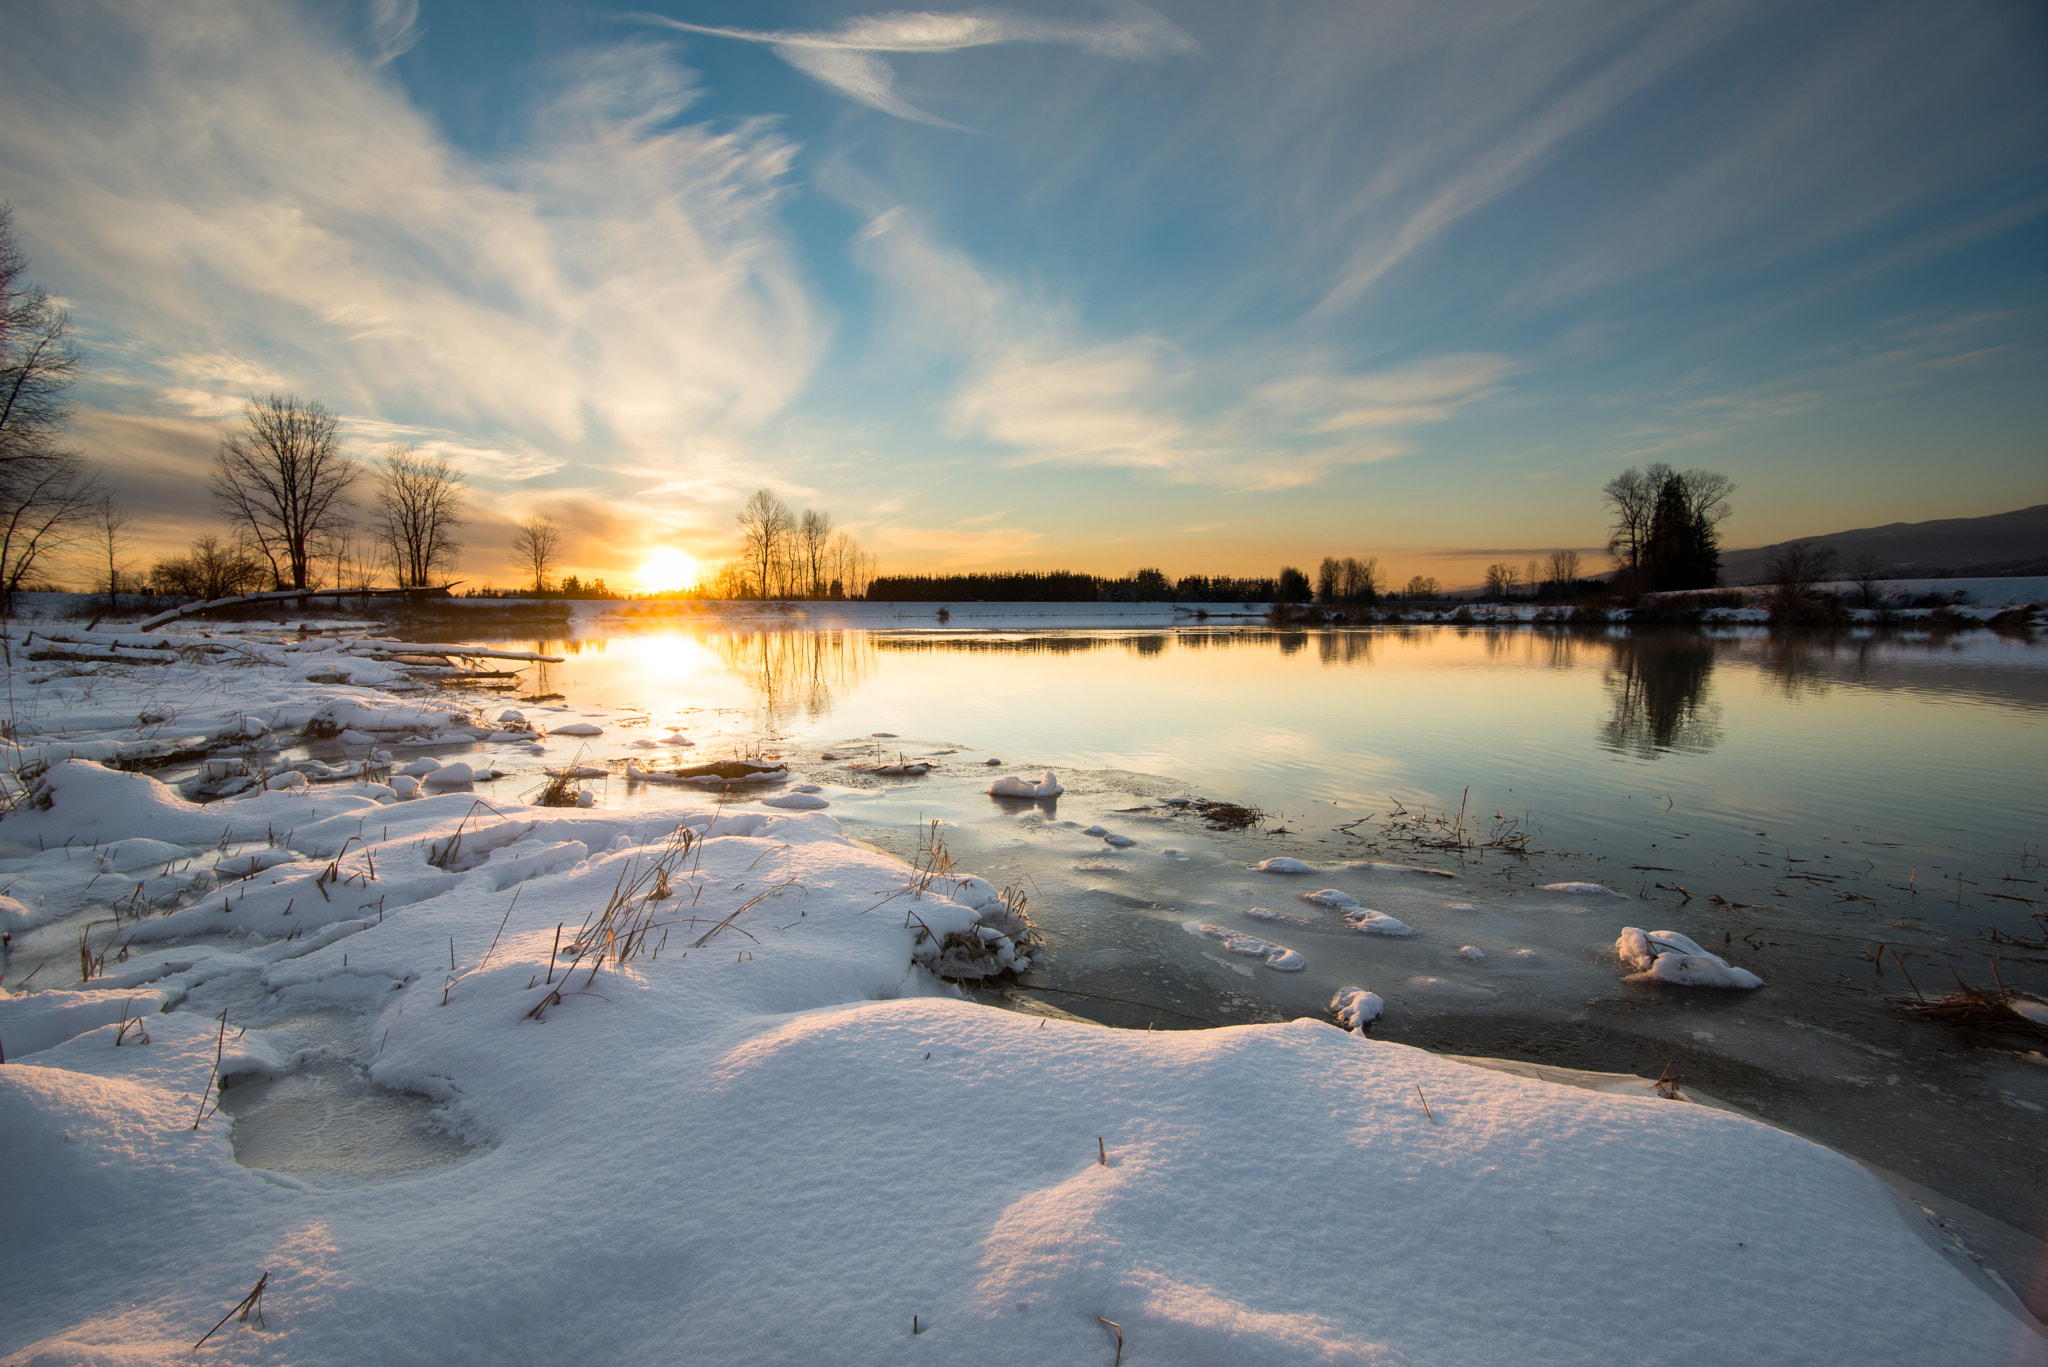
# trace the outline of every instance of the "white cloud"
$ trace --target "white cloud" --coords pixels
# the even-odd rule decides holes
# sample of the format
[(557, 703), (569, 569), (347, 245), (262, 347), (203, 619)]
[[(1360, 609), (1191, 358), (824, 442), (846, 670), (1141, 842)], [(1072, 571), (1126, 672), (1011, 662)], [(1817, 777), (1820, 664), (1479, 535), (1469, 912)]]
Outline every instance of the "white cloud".
[(425, 34), (425, 27), (420, 23), (418, 0), (369, 0), (367, 19), (374, 48), (373, 64), (381, 66), (411, 50)]
[(894, 316), (890, 331), (913, 347), (951, 358), (963, 367), (947, 411), (953, 435), (984, 439), (1014, 451), (1011, 464), (1136, 469), (1166, 480), (1237, 490), (1293, 488), (1317, 482), (1341, 467), (1398, 458), (1413, 450), (1400, 431), (1448, 419), (1457, 409), (1493, 394), (1517, 367), (1504, 357), (1485, 353), (1457, 353), (1367, 371), (1347, 370), (1322, 357), (1250, 343), (1199, 362), (1155, 335), (1089, 342), (1067, 312), (992, 279), (961, 251), (934, 239), (908, 211), (896, 207), (872, 218), (855, 243), (856, 255), (885, 282)]
[(1142, 60), (1194, 51), (1195, 43), (1181, 28), (1135, 0), (1124, 0), (1110, 7), (1112, 16), (1096, 22), (1068, 22), (996, 11), (973, 13), (896, 12), (850, 18), (834, 29), (810, 31), (760, 31), (697, 24), (646, 13), (634, 16), (644, 22), (686, 32), (768, 45), (778, 56), (807, 75), (858, 102), (906, 120), (966, 131), (961, 126), (914, 107), (895, 93), (893, 69), (876, 54), (934, 54), (1002, 44), (1029, 43), (1071, 46), (1097, 56), (1122, 60)]
[[(481, 497), (569, 466), (587, 496), (613, 498), (645, 482), (627, 471), (733, 462), (808, 379), (827, 334), (778, 218), (794, 146), (762, 122), (716, 130), (682, 121), (697, 96), (691, 76), (652, 43), (561, 56), (525, 143), (491, 163), (463, 157), (361, 56), (300, 25), (292, 8), (258, 3), (104, 0), (44, 9), (0, 50), (0, 165), (40, 277), (62, 283), (95, 347), (101, 398), (157, 394), (163, 410), (218, 418), (272, 388), (320, 399), (364, 433), (383, 423), (445, 451), (474, 476)], [(379, 11), (406, 31), (409, 6)]]

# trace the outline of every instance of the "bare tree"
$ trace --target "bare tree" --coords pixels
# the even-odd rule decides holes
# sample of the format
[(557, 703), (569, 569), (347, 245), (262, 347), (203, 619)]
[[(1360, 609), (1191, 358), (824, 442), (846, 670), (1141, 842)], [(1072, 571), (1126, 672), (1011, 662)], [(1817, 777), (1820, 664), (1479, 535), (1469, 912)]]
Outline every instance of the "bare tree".
[(548, 572), (557, 564), (560, 547), (560, 534), (550, 515), (536, 513), (520, 523), (513, 542), (514, 554), (533, 577), (535, 595), (545, 594)]
[(1512, 596), (1520, 580), (1521, 572), (1517, 567), (1503, 562), (1495, 562), (1486, 568), (1484, 582), (1484, 593), (1487, 598), (1504, 599)]
[(119, 507), (112, 493), (102, 496), (93, 511), (92, 521), (97, 563), (105, 566), (104, 586), (108, 595), (107, 612), (118, 612), (118, 598), (124, 573), (121, 555), (127, 543), (127, 526), (131, 519), (129, 514)]
[(1608, 549), (1618, 568), (1634, 571), (1640, 568), (1658, 492), (1670, 469), (1660, 463), (1651, 465), (1645, 472), (1629, 468), (1609, 480), (1602, 488), (1602, 496), (1613, 514)]
[(1440, 591), (1440, 585), (1433, 576), (1418, 575), (1411, 576), (1403, 592), (1404, 597), (1412, 601), (1422, 601), (1436, 598)]
[(749, 566), (760, 598), (770, 598), (794, 525), (794, 519), (790, 509), (771, 489), (764, 487), (752, 494), (736, 518), (742, 546), (742, 557)]
[(68, 315), (52, 303), (46, 290), (27, 281), (28, 261), (15, 233), (11, 210), (0, 204), (0, 592), (11, 610), (12, 598), (42, 561), (76, 536), (103, 492), (91, 464), (61, 442), (72, 411), (66, 394), (84, 365), (84, 355), (71, 340)]
[(1555, 592), (1561, 595), (1569, 593), (1580, 573), (1580, 555), (1576, 550), (1561, 549), (1550, 552), (1545, 568), (1547, 579)]
[(360, 470), (338, 447), (338, 421), (320, 402), (273, 394), (263, 400), (250, 399), (244, 409), (242, 428), (223, 437), (215, 462), (211, 486), (217, 506), (233, 525), (245, 533), (268, 563), (278, 588), (310, 588), (309, 576), (322, 537), (347, 521), (346, 493)]
[(1848, 566), (1850, 577), (1857, 587), (1859, 605), (1866, 608), (1876, 607), (1879, 602), (1878, 585), (1886, 579), (1888, 566), (1883, 559), (1872, 553), (1866, 552), (1858, 554), (1851, 559)]
[(453, 566), (459, 546), (453, 534), (462, 523), (462, 492), (466, 482), (445, 457), (423, 457), (415, 447), (393, 444), (386, 449), (383, 468), (378, 475), (376, 530), (386, 547), (400, 588), (428, 586), (436, 570)]
[(1836, 560), (1836, 552), (1831, 548), (1797, 540), (1770, 548), (1764, 562), (1766, 581), (1772, 588), (1773, 609), (1783, 612), (1795, 612), (1815, 597), (1816, 586), (1828, 579)]
[(795, 541), (802, 563), (803, 592), (807, 597), (817, 598), (825, 596), (827, 589), (828, 548), (833, 534), (833, 519), (829, 513), (806, 509), (795, 527)]
[(208, 533), (196, 538), (187, 554), (157, 562), (150, 572), (152, 587), (161, 594), (210, 600), (255, 591), (270, 577), (263, 562), (240, 546), (225, 542), (216, 534)]

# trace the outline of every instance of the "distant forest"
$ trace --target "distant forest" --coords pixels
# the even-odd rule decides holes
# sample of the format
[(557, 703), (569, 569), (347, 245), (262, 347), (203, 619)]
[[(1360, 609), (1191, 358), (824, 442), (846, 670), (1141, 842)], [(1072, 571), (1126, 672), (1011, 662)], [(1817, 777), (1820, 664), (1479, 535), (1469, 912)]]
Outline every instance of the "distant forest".
[(1043, 602), (1148, 601), (1266, 603), (1275, 600), (1275, 579), (1186, 576), (1174, 582), (1157, 569), (1143, 569), (1119, 580), (1073, 571), (878, 576), (868, 585), (866, 596), (871, 601), (1024, 601)]

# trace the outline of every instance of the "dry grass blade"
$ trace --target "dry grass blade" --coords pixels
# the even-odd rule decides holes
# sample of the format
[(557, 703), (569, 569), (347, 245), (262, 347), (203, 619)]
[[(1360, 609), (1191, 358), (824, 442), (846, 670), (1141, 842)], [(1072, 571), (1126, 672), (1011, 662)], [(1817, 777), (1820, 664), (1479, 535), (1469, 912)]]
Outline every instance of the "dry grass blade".
[(251, 1315), (255, 1315), (259, 1327), (266, 1327), (260, 1308), (260, 1300), (267, 1286), (269, 1274), (266, 1270), (261, 1276), (253, 1289), (196, 1342), (191, 1351), (195, 1352), (223, 1326), (238, 1314), (242, 1322), (247, 1323)]
[(1116, 1339), (1115, 1356), (1113, 1362), (1113, 1367), (1120, 1367), (1121, 1355), (1124, 1344), (1123, 1331), (1121, 1325), (1098, 1315), (1098, 1321), (1115, 1331)]

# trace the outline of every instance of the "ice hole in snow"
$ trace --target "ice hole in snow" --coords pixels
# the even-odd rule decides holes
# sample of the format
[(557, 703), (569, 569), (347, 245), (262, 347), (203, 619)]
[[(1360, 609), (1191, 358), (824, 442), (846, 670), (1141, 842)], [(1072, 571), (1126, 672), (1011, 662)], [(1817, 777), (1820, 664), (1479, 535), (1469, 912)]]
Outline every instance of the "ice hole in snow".
[(445, 1108), (428, 1098), (375, 1086), (353, 1067), (337, 1064), (321, 1064), (275, 1079), (244, 1081), (223, 1091), (220, 1108), (233, 1118), (231, 1141), (235, 1159), (245, 1167), (290, 1174), (322, 1186), (351, 1186), (391, 1179), (470, 1157), (477, 1151), (459, 1137)]

